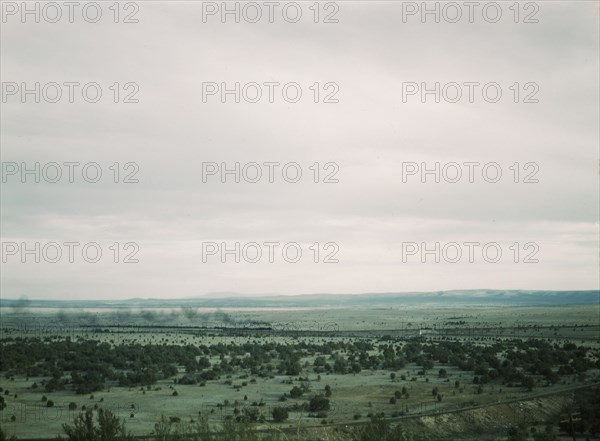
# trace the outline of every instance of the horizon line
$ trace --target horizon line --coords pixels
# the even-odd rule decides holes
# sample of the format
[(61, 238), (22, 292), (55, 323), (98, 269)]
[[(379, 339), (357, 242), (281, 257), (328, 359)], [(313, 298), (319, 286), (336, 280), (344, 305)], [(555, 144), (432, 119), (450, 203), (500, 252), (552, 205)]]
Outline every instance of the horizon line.
[(317, 296), (353, 296), (384, 295), (408, 295), (453, 293), (462, 292), (466, 293), (479, 292), (517, 292), (533, 293), (537, 292), (560, 293), (572, 292), (585, 293), (595, 293), (600, 294), (600, 289), (563, 289), (559, 290), (545, 289), (505, 289), (483, 288), (476, 288), (474, 289), (456, 289), (424, 291), (385, 291), (356, 293), (328, 292), (322, 292), (295, 294), (267, 293), (256, 294), (252, 293), (226, 292), (213, 292), (184, 297), (131, 297), (120, 299), (96, 298), (55, 298), (49, 299), (37, 298), (33, 298), (23, 295), (17, 298), (13, 297), (4, 297), (0, 295), (0, 301), (18, 301), (22, 300), (31, 301), (49, 301), (110, 302), (122, 302), (140, 300), (196, 300), (226, 298), (230, 299), (239, 298), (266, 298), (285, 297), (289, 298)]

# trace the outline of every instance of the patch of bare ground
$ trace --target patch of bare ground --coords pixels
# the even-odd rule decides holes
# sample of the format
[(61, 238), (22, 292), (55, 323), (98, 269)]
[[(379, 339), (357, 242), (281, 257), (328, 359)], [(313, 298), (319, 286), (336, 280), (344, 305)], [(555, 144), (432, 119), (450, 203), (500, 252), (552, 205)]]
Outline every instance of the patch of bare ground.
[(543, 426), (550, 422), (556, 422), (563, 408), (573, 402), (573, 394), (569, 392), (564, 394), (536, 398), (529, 400), (506, 404), (491, 405), (462, 412), (448, 413), (435, 416), (429, 416), (408, 420), (401, 423), (408, 431), (423, 439), (432, 440), (446, 440), (467, 441), (492, 440), (496, 441), (505, 440), (509, 428), (523, 423), (529, 426)]

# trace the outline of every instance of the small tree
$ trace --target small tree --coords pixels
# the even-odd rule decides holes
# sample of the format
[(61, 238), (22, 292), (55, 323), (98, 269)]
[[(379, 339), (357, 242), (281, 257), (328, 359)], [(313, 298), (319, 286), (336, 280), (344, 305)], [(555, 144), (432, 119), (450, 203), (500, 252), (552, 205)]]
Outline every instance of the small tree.
[(303, 390), (300, 388), (296, 386), (295, 386), (291, 389), (290, 393), (290, 397), (293, 398), (298, 398), (303, 395)]
[(288, 411), (287, 407), (275, 407), (272, 412), (272, 415), (275, 422), (282, 422), (288, 419)]
[(532, 390), (535, 384), (533, 378), (529, 376), (525, 376), (522, 381), (522, 386), (526, 388), (528, 392), (529, 391), (533, 391)]
[(309, 411), (311, 412), (315, 412), (328, 411), (330, 408), (330, 403), (328, 399), (322, 396), (316, 395), (318, 396), (313, 397), (309, 402)]

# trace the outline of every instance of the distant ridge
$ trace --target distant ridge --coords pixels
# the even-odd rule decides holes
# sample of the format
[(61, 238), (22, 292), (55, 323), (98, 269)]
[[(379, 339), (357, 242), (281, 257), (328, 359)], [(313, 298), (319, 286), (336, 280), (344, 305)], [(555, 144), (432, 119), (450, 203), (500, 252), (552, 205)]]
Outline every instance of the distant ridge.
[(164, 299), (138, 297), (124, 300), (51, 300), (19, 299), (0, 299), (0, 307), (7, 308), (161, 308), (193, 307), (200, 308), (283, 308), (296, 307), (303, 308), (348, 307), (417, 306), (421, 304), (433, 304), (443, 306), (471, 305), (526, 306), (595, 305), (600, 304), (600, 290), (566, 291), (531, 290), (502, 290), (481, 289), (477, 290), (460, 290), (420, 292), (374, 293), (352, 294), (331, 294), (279, 295), (275, 294), (257, 295), (246, 295), (235, 293), (212, 293), (199, 297)]

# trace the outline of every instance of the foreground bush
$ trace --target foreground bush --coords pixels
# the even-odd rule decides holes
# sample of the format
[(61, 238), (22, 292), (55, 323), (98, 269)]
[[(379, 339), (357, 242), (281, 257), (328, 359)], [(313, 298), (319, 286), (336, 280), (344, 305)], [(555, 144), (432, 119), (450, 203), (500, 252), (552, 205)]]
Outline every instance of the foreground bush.
[(63, 424), (63, 430), (67, 436), (67, 441), (134, 441), (133, 436), (126, 431), (124, 423), (109, 410), (99, 408), (96, 423), (93, 412), (89, 410), (75, 417), (73, 425)]

